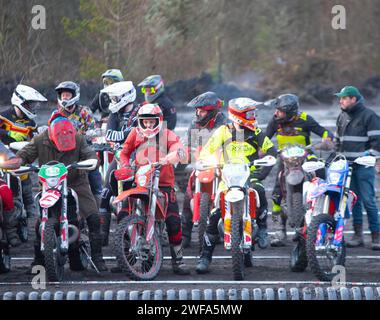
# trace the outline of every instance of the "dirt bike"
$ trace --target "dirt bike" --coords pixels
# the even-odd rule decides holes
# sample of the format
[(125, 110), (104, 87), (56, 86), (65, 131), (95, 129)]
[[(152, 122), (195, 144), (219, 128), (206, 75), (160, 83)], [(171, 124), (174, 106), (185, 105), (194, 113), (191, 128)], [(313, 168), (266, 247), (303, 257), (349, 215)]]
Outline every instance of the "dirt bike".
[(221, 212), (221, 219), (223, 220), (224, 248), (232, 253), (232, 267), (233, 275), (235, 280), (240, 280), (244, 279), (244, 254), (250, 253), (257, 230), (256, 217), (256, 211), (260, 204), (259, 196), (256, 190), (248, 186), (248, 179), (250, 175), (250, 166), (272, 166), (276, 164), (276, 159), (271, 156), (265, 156), (264, 158), (256, 160), (249, 164), (240, 162), (242, 160), (229, 161), (223, 165), (222, 174), (222, 178), (226, 188), (218, 193), (215, 202), (215, 206), (220, 208)]
[[(17, 230), (19, 238), (23, 242), (27, 242), (29, 237), (28, 232), (28, 222), (27, 215), (24, 204), (23, 200), (22, 191), (22, 180), (27, 178), (27, 174), (19, 177), (12, 176), (9, 170), (4, 170), (0, 168), (0, 177), (8, 186), (12, 190), (15, 209), (17, 210), (17, 215), (18, 223)], [(9, 149), (13, 150), (18, 150), (30, 142), (14, 142), (9, 144)]]
[(163, 259), (162, 242), (162, 234), (164, 231), (166, 214), (168, 205), (168, 199), (166, 194), (162, 193), (159, 189), (159, 180), (161, 164), (157, 163), (152, 163), (138, 168), (137, 172), (134, 170), (123, 168), (115, 172), (116, 179), (120, 181), (129, 181), (133, 179), (135, 182), (135, 187), (125, 191), (118, 195), (114, 201), (114, 204), (123, 204), (122, 209), (118, 214), (118, 224), (115, 232), (114, 241), (114, 250), (119, 267), (132, 279), (137, 280), (150, 280), (155, 278), (158, 274), (161, 268)]
[(39, 212), (40, 218), (39, 231), (41, 238), (41, 251), (44, 256), (45, 265), (48, 281), (62, 281), (64, 274), (64, 267), (68, 257), (70, 258), (70, 263), (79, 263), (84, 270), (88, 267), (89, 261), (97, 272), (99, 272), (92, 261), (88, 252), (89, 248), (89, 242), (84, 225), (84, 221), (80, 219), (79, 210), (79, 201), (75, 191), (67, 186), (67, 179), (68, 171), (73, 169), (82, 170), (94, 170), (97, 163), (97, 159), (90, 159), (80, 162), (71, 164), (67, 166), (56, 161), (51, 161), (39, 167), (34, 165), (22, 167), (11, 172), (16, 176), (31, 172), (37, 172), (39, 180), (42, 185), (42, 190), (35, 197), (36, 201), (39, 205)]
[[(302, 165), (310, 153), (312, 145), (305, 146), (299, 145), (286, 145), (280, 152), (280, 158), (284, 165), (284, 170), (281, 171), (278, 178), (280, 182), (281, 193), (286, 202), (281, 206), (286, 215), (291, 218), (291, 225), (297, 229), (298, 229), (302, 226), (305, 213), (303, 202), (303, 184), (305, 180), (309, 181), (312, 177), (309, 174), (304, 172)], [(295, 239), (297, 243), (291, 252), (290, 267), (293, 272), (301, 272), (305, 270), (307, 266), (306, 245), (305, 238), (299, 235), (299, 230), (296, 230), (297, 234)]]
[(97, 155), (100, 160), (99, 170), (101, 174), (104, 184), (109, 166), (113, 160), (114, 154), (113, 149), (113, 145), (106, 140), (105, 135), (106, 131), (103, 123), (102, 129), (99, 128), (95, 130), (89, 130), (86, 134), (91, 140), (91, 144)]
[(11, 264), (10, 247), (7, 240), (5, 233), (3, 230), (3, 203), (1, 197), (0, 199), (0, 274), (3, 273), (9, 272), (11, 269)]
[(198, 161), (195, 165), (194, 175), (195, 179), (195, 189), (192, 200), (189, 202), (193, 213), (193, 223), (198, 223), (198, 231), (199, 249), (201, 252), (203, 239), (210, 213), (214, 206), (214, 202), (217, 192), (221, 175), (221, 170), (212, 163), (206, 163), (202, 161)]
[[(353, 161), (348, 161), (343, 154), (338, 154), (331, 162), (327, 170), (327, 176), (326, 180), (315, 177), (311, 182), (306, 183), (305, 188), (305, 201), (307, 209), (305, 217), (305, 224), (307, 257), (312, 271), (320, 281), (331, 281), (336, 274), (332, 270), (334, 266), (339, 265), (344, 266), (345, 262), (346, 250), (343, 232), (344, 228), (345, 220), (349, 218), (357, 197), (350, 187), (352, 172), (352, 165), (355, 164), (366, 166), (375, 166), (376, 158), (371, 156), (365, 156), (359, 157)], [(311, 162), (303, 164), (303, 169), (307, 172), (314, 172), (319, 169), (325, 167), (325, 163), (321, 161), (317, 162)]]

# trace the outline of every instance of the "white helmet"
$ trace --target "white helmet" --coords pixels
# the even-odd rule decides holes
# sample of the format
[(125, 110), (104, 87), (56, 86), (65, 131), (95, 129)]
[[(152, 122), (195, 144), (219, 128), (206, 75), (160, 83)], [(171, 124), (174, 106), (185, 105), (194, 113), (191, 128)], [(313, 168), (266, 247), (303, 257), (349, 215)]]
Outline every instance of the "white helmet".
[(122, 108), (129, 104), (134, 102), (136, 98), (136, 90), (132, 82), (133, 81), (121, 81), (123, 82), (118, 82), (111, 85), (101, 90), (101, 93), (107, 93), (111, 101), (109, 105), (109, 109), (111, 113), (116, 113)]
[(19, 84), (14, 91), (11, 100), (12, 105), (17, 107), (30, 119), (34, 119), (36, 116), (35, 110), (39, 103), (40, 102), (45, 102), (48, 100), (36, 90), (31, 87), (24, 85)]

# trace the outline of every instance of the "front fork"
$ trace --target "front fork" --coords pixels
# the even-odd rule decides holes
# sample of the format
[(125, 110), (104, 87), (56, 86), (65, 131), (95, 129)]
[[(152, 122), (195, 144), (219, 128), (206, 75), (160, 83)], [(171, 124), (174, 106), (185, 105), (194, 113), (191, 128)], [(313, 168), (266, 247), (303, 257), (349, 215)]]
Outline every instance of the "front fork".
[[(243, 201), (244, 201), (244, 207), (245, 209), (243, 213), (242, 219), (243, 223), (243, 231), (242, 248), (250, 250), (252, 245), (252, 223), (249, 208), (249, 202), (246, 196)], [(232, 216), (231, 211), (231, 203), (225, 200), (224, 207), (225, 205), (224, 228), (224, 246), (226, 250), (230, 250), (232, 246), (231, 241), (231, 220)]]
[(200, 206), (201, 184), (198, 177), (196, 175), (195, 182), (195, 189), (193, 197), (193, 223), (198, 222), (200, 218)]
[[(346, 195), (345, 191), (340, 202), (339, 210), (334, 217), (336, 223), (334, 237), (332, 244), (335, 247), (339, 247), (342, 245), (344, 226), (344, 215), (340, 212), (344, 212), (347, 204), (348, 192)], [(327, 230), (327, 224), (321, 224), (318, 230), (316, 240), (316, 246), (323, 246)], [(330, 201), (330, 197), (326, 196), (325, 195), (325, 199), (323, 207), (323, 213), (329, 214)]]
[[(64, 180), (63, 184), (61, 213), (59, 217), (60, 228), (59, 226), (60, 235), (59, 233), (60, 243), (60, 249), (62, 253), (66, 253), (68, 251), (69, 243), (68, 225), (67, 212), (67, 199), (68, 195), (67, 186), (67, 180)], [(42, 215), (40, 228), (41, 240), (41, 251), (44, 251), (45, 245), (45, 236), (46, 224), (49, 218), (48, 215), (48, 208), (42, 208)]]
[(153, 188), (152, 194), (150, 198), (149, 210), (147, 218), (147, 232), (146, 241), (148, 242), (152, 239), (154, 232), (155, 224), (155, 220), (156, 206), (158, 198), (157, 196), (159, 191), (159, 182), (160, 170), (156, 169), (154, 173)]

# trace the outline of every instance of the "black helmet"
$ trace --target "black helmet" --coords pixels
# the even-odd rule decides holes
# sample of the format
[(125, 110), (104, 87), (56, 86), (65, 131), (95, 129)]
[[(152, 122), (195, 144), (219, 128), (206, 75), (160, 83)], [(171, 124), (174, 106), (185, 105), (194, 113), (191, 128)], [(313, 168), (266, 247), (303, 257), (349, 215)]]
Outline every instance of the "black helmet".
[(289, 122), (292, 118), (298, 114), (299, 104), (299, 100), (297, 96), (293, 94), (284, 94), (279, 96), (276, 100), (275, 104), (275, 108), (280, 111), (285, 112), (286, 115), (284, 119), (275, 119), (279, 122)]
[(147, 102), (152, 103), (163, 93), (165, 89), (164, 82), (161, 76), (162, 75), (151, 75), (138, 84), (139, 87), (141, 87), (141, 90), (144, 95)]
[(207, 115), (203, 117), (196, 116), (196, 123), (201, 126), (205, 126), (210, 120), (216, 116), (220, 109), (223, 105), (223, 100), (219, 99), (217, 95), (213, 92), (206, 92), (196, 97), (190, 101), (187, 105), (187, 107), (198, 109), (198, 108), (203, 110), (208, 111)]

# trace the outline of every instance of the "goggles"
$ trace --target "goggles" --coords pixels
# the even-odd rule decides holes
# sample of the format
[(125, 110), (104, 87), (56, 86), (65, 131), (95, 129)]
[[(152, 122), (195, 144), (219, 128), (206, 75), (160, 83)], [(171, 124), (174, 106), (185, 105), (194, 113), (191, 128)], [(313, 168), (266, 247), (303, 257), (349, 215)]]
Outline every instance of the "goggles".
[(155, 94), (156, 92), (156, 91), (155, 87), (143, 87), (142, 86), (141, 91), (144, 95), (146, 93)]

